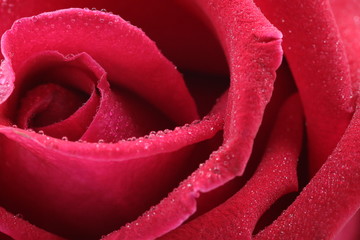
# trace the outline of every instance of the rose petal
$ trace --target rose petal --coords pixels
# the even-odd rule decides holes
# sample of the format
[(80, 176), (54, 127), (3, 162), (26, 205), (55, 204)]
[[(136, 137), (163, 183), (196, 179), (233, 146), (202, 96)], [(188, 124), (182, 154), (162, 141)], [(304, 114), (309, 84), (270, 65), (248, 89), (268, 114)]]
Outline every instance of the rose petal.
[[(90, 96), (84, 105), (75, 110), (74, 114), (67, 118), (59, 122), (53, 122), (48, 125), (39, 127), (29, 126), (35, 130), (42, 130), (46, 135), (60, 138), (65, 136), (70, 140), (77, 140), (81, 137), (92, 120), (97, 108), (99, 102), (99, 98), (95, 90), (97, 70), (95, 66), (89, 61), (90, 57), (84, 53), (68, 58), (57, 52), (51, 52), (47, 51), (34, 56), (25, 62), (21, 70), (17, 75), (16, 88), (12, 95), (4, 105), (10, 105), (7, 107), (11, 110), (22, 95), (21, 89), (25, 89), (23, 85), (33, 86), (40, 82), (40, 87), (49, 82), (58, 86), (62, 86), (70, 92), (77, 91), (76, 93), (80, 92), (84, 95)], [(30, 128), (25, 123), (29, 121), (31, 112), (24, 113), (21, 109), (16, 112), (18, 123), (21, 128)], [(27, 101), (22, 98), (23, 104), (31, 106), (37, 101), (44, 101), (40, 98), (35, 101)], [(46, 119), (48, 111), (43, 114)]]
[(39, 240), (39, 239), (44, 240), (63, 240), (63, 238), (47, 232), (29, 223), (18, 216), (15, 216), (8, 212), (4, 209), (0, 207), (0, 237), (2, 237), (1, 232), (6, 234), (14, 239)]
[(296, 168), (302, 140), (303, 122), (299, 97), (296, 95), (286, 101), (282, 108), (278, 117), (264, 156), (257, 170), (254, 175), (241, 190), (224, 203), (205, 214), (167, 234), (161, 239), (251, 239), (252, 232), (261, 215), (281, 196), (290, 192), (297, 190), (297, 175)]
[[(250, 178), (254, 173), (262, 158), (268, 142), (278, 114), (281, 107), (288, 98), (296, 92), (296, 88), (286, 61), (283, 61), (281, 66), (276, 72), (277, 76), (274, 86), (274, 90), (270, 101), (266, 108), (262, 122), (258, 133), (257, 133), (250, 159), (245, 170), (244, 174), (209, 192), (201, 194), (197, 201), (197, 209), (196, 211), (187, 222), (200, 216), (224, 202), (237, 192)], [(306, 180), (307, 175), (302, 172), (300, 180)]]
[(106, 9), (115, 13), (130, 21), (136, 26), (141, 27), (148, 36), (158, 44), (164, 55), (173, 60), (180, 68), (198, 72), (215, 73), (227, 73), (227, 67), (223, 52), (216, 39), (206, 26), (200, 21), (189, 11), (181, 6), (182, 2), (174, 1), (152, 0), (151, 2), (144, 0), (119, 1), (107, 0), (100, 1), (96, 0), (79, 0), (75, 1), (59, 0), (50, 2), (41, 0), (27, 0), (20, 3), (15, 0), (8, 0), (2, 3), (0, 9), (0, 35), (10, 28), (13, 22), (17, 19), (24, 17), (36, 15), (45, 12), (68, 8), (89, 8)]
[[(162, 56), (153, 42), (149, 39), (137, 28), (132, 26), (118, 16), (102, 12), (79, 9), (67, 9), (23, 19), (16, 22), (11, 29), (3, 35), (1, 46), (5, 60), (2, 68), (11, 67), (15, 73), (20, 67), (22, 62), (33, 55), (43, 51), (55, 50), (65, 55), (85, 52), (98, 62), (107, 72), (108, 78), (111, 83), (131, 90), (152, 103), (180, 125), (189, 122), (197, 118), (196, 107), (193, 100), (188, 92), (180, 74), (176, 71), (174, 66)], [(14, 81), (13, 76), (5, 73), (0, 82), (10, 83)], [(9, 86), (2, 84), (0, 89), (9, 89)]]
[(360, 180), (360, 166), (359, 162), (360, 158), (360, 151), (357, 144), (360, 140), (360, 108), (358, 107), (351, 122), (345, 133), (335, 149), (328, 159), (293, 203), (276, 221), (266, 228), (255, 237), (256, 240), (265, 239), (332, 239), (341, 229), (344, 225), (356, 212), (360, 206), (360, 185), (358, 184)]
[[(216, 30), (226, 54), (230, 68), (231, 80), (227, 113), (227, 118), (225, 124), (225, 144), (231, 148), (235, 146), (237, 147), (231, 150), (236, 157), (229, 166), (236, 175), (241, 175), (246, 165), (251, 150), (251, 146), (261, 121), (264, 109), (270, 98), (272, 92), (275, 75), (275, 70), (280, 66), (282, 50), (281, 52), (280, 44), (282, 35), (266, 20), (255, 5), (250, 1), (241, 2), (221, 1), (215, 1), (211, 2), (199, 0), (199, 6), (203, 9), (210, 19), (211, 23)], [(239, 143), (246, 142), (247, 146), (242, 147), (238, 147)], [(243, 21), (243, 19), (252, 19), (252, 21)]]
[[(5, 197), (0, 199), (1, 205), (13, 212), (19, 212), (33, 223), (55, 233), (75, 239), (83, 238), (90, 239), (97, 237), (101, 234), (107, 233), (140, 215), (146, 209), (157, 202), (183, 178), (189, 163), (183, 160), (188, 158), (189, 145), (212, 137), (223, 127), (224, 100), (210, 116), (204, 120), (165, 133), (161, 132), (133, 141), (122, 141), (116, 144), (103, 144), (72, 142), (64, 141), (21, 129), (17, 129), (3, 126), (0, 130), (7, 138), (3, 137), (2, 144), (0, 175), (0, 184)], [(51, 212), (51, 219), (46, 213)], [(22, 172), (20, 176), (16, 173)]]
[(169, 120), (147, 102), (124, 90), (111, 89), (104, 73), (104, 74), (99, 80), (97, 87), (101, 94), (100, 102), (97, 111), (80, 140), (91, 142), (103, 141), (108, 142), (117, 142), (122, 139), (124, 139), (143, 136), (149, 132), (155, 130), (169, 128), (170, 124)]
[(341, 40), (336, 23), (329, 4), (326, 0), (306, 1), (297, 0), (289, 2), (289, 1), (259, 0), (255, 1), (267, 18), (284, 33), (284, 51), (299, 90), (304, 107), (307, 124), (307, 131), (309, 139), (310, 170), (312, 174), (316, 172), (334, 148), (344, 132), (351, 118), (353, 110), (352, 89), (348, 63), (344, 47)]
[(358, 93), (360, 86), (360, 61), (359, 56), (360, 48), (360, 44), (358, 40), (360, 37), (360, 19), (359, 15), (360, 9), (360, 5), (357, 1), (351, 0), (332, 0), (330, 2), (336, 21), (341, 37), (343, 43), (346, 51), (347, 58), (350, 68), (350, 74), (354, 93)]
[(207, 192), (223, 184), (231, 179), (236, 175), (241, 175), (249, 158), (253, 141), (260, 124), (264, 109), (270, 97), (275, 76), (275, 70), (280, 65), (281, 59), (280, 39), (281, 35), (262, 15), (252, 1), (235, 2), (225, 0), (221, 1), (199, 1), (199, 4), (211, 21), (218, 34), (226, 53), (231, 70), (231, 83), (229, 97), (227, 104), (227, 119), (225, 127), (225, 141), (222, 147), (213, 153), (209, 159), (164, 200), (135, 221), (104, 239), (150, 239), (158, 237), (177, 227), (196, 211), (196, 199), (200, 192)]

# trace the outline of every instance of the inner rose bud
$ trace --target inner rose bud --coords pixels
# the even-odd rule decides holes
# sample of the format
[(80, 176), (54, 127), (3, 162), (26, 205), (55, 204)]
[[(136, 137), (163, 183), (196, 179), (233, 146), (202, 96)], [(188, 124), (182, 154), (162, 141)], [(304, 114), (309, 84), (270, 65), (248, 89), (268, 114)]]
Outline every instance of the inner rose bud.
[(46, 126), (64, 120), (73, 114), (85, 101), (87, 97), (85, 94), (75, 90), (71, 91), (61, 86), (49, 83), (51, 84), (44, 84), (36, 87), (28, 91), (23, 99), (21, 99), (21, 105), (18, 114), (19, 118), (18, 123), (20, 128), (37, 128)]
[[(3, 193), (0, 197), (0, 205), (13, 214), (20, 214), (26, 220), (39, 227), (69, 239), (95, 239), (134, 220), (152, 206), (156, 205), (163, 198), (203, 162), (212, 151), (205, 140), (213, 138), (223, 125), (223, 114), (226, 96), (217, 103), (207, 118), (201, 121), (193, 122), (198, 116), (196, 106), (181, 75), (169, 61), (161, 55), (155, 44), (139, 30), (117, 16), (111, 14), (75, 9), (71, 9), (24, 19), (16, 23), (2, 38), (2, 53), (6, 57), (1, 67), (3, 74), (0, 78), (1, 121), (6, 123), (0, 127), (1, 136), (0, 187)], [(112, 23), (101, 28), (96, 25), (105, 22)], [(205, 141), (198, 145), (193, 144)]]
[(47, 135), (68, 140), (81, 140), (91, 142), (114, 142), (124, 139), (142, 136), (150, 132), (174, 127), (174, 123), (153, 106), (130, 91), (117, 86), (110, 86), (105, 70), (86, 53), (65, 56), (53, 51), (46, 51), (31, 57), (19, 71), (19, 76), (16, 85), (19, 90), (11, 97), (10, 101), (18, 102), (13, 106), (18, 106), (14, 112), (16, 117), (15, 121), (19, 127), (26, 129), (30, 128), (36, 131), (40, 131)]
[[(140, 30), (114, 14), (78, 9), (62, 10), (19, 20), (2, 36), (1, 47), (4, 58), (0, 80), (0, 102), (3, 108), (0, 130), (1, 139), (0, 184), (1, 190), (0, 205), (13, 214), (21, 214), (25, 220), (47, 231), (69, 239), (94, 239), (121, 227), (111, 238), (156, 238), (176, 227), (187, 219), (196, 210), (196, 199), (201, 192), (207, 192), (242, 174), (251, 152), (252, 144), (261, 121), (264, 109), (270, 98), (276, 69), (280, 63), (281, 57), (280, 40), (281, 34), (263, 19), (259, 9), (253, 6), (256, 21), (249, 23), (241, 21), (244, 17), (232, 18), (237, 24), (223, 24), (219, 22), (221, 33), (233, 32), (231, 39), (220, 33), (219, 38), (223, 44), (230, 64), (231, 82), (229, 89), (216, 103), (208, 115), (199, 121), (197, 107), (176, 67), (163, 56), (152, 41)], [(86, 94), (86, 102), (65, 119), (63, 113), (37, 129), (47, 134), (12, 127), (12, 121), (26, 100), (26, 94), (48, 84), (54, 84), (62, 87), (66, 96), (75, 88)], [(65, 65), (86, 71), (90, 75), (74, 80), (70, 77), (62, 77), (61, 83), (46, 82), (39, 84), (32, 74), (41, 75), (50, 68)], [(222, 147), (217, 142), (209, 149), (207, 144), (223, 129)], [(244, 27), (253, 33), (245, 38), (239, 37)], [(163, 127), (169, 123), (178, 126), (170, 130)], [(74, 141), (61, 140), (61, 135), (71, 137)], [(162, 131), (146, 133), (157, 128), (160, 122)], [(147, 106), (160, 110), (160, 115)], [(159, 119), (166, 119), (165, 125), (156, 119)], [(237, 14), (249, 14), (240, 10)], [(143, 233), (150, 227), (153, 231)], [(31, 67), (29, 62), (34, 59)]]

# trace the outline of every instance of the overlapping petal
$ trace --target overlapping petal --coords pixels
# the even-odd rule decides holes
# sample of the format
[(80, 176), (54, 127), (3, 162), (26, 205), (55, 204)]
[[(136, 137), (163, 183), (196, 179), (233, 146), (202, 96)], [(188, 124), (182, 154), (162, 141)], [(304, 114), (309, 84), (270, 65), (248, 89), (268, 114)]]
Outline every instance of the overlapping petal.
[(297, 190), (297, 161), (301, 147), (303, 127), (303, 123), (301, 107), (298, 96), (293, 96), (284, 104), (279, 115), (264, 156), (256, 172), (243, 188), (224, 203), (205, 214), (167, 234), (162, 239), (252, 239), (252, 232), (256, 224), (260, 217), (278, 198), (287, 193)]
[(360, 126), (360, 113), (358, 106), (349, 126), (333, 152), (328, 159), (306, 187), (303, 190), (294, 202), (275, 222), (254, 237), (256, 240), (265, 239), (333, 239), (345, 224), (356, 212), (360, 206), (359, 176), (360, 166), (359, 164), (360, 154), (358, 146)]
[(284, 35), (284, 52), (297, 85), (304, 107), (307, 124), (309, 155), (309, 163), (312, 175), (316, 172), (331, 153), (344, 132), (351, 118), (353, 111), (353, 97), (351, 79), (347, 57), (329, 2), (325, 0), (307, 1), (291, 1), (255, 0), (257, 4), (265, 15)]
[(226, 105), (226, 114), (224, 142), (220, 148), (212, 153), (209, 159), (176, 189), (157, 205), (135, 221), (110, 235), (104, 239), (152, 239), (160, 236), (172, 229), (176, 228), (196, 210), (196, 198), (200, 192), (207, 192), (223, 184), (237, 175), (241, 175), (248, 160), (253, 142), (261, 121), (264, 109), (271, 95), (276, 68), (280, 65), (281, 59), (280, 39), (281, 35), (263, 16), (251, 1), (197, 1), (200, 7), (209, 19), (220, 39), (227, 56), (231, 72), (231, 84)]

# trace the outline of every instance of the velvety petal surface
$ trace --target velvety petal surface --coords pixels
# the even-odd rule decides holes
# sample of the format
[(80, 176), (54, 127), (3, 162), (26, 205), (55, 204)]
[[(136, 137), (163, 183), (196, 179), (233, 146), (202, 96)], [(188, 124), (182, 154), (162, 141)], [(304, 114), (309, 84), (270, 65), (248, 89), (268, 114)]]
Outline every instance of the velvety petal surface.
[(263, 158), (256, 172), (243, 188), (223, 204), (213, 209), (209, 212), (180, 227), (166, 235), (160, 239), (252, 239), (252, 232), (261, 215), (280, 197), (285, 194), (297, 190), (297, 161), (301, 147), (303, 127), (303, 122), (301, 105), (297, 95), (290, 98), (282, 108), (279, 115)]
[(152, 239), (160, 236), (179, 225), (196, 211), (196, 199), (200, 192), (207, 192), (223, 184), (231, 179), (236, 175), (241, 175), (251, 152), (251, 148), (263, 114), (264, 109), (271, 95), (276, 68), (280, 65), (282, 52), (280, 47), (281, 35), (263, 16), (251, 1), (224, 1), (198, 1), (200, 8), (204, 10), (204, 14), (209, 18), (209, 22), (214, 28), (223, 45), (231, 71), (231, 84), (227, 99), (220, 99), (220, 103), (225, 100), (226, 108), (225, 137), (224, 144), (218, 150), (213, 152), (208, 160), (203, 164), (197, 170), (166, 198), (157, 205), (135, 221), (106, 237), (105, 239)]
[[(133, 220), (152, 205), (159, 201), (185, 177), (184, 173), (189, 172), (187, 158), (194, 144), (212, 137), (223, 127), (225, 102), (223, 99), (208, 117), (200, 121), (170, 130), (159, 131), (140, 138), (125, 140), (113, 144), (97, 143), (71, 142), (54, 138), (43, 134), (6, 125), (0, 126), (1, 142), (0, 184), (3, 194), (0, 198), (0, 204), (14, 214), (21, 213), (26, 220), (51, 232), (73, 239), (96, 239), (102, 234), (108, 233), (129, 221)], [(161, 55), (153, 43), (138, 29), (130, 25), (119, 17), (102, 12), (76, 9), (69, 9), (18, 20), (2, 39), (2, 50), (5, 57), (3, 64), (2, 89), (8, 90), (1, 100), (9, 113), (16, 103), (12, 98), (20, 96), (22, 85), (27, 86), (26, 78), (17, 82), (17, 77), (27, 73), (25, 64), (30, 58), (37, 62), (42, 60), (36, 56), (55, 51), (59, 52), (59, 56), (75, 63), (77, 58), (84, 63), (83, 67), (92, 71), (101, 97), (98, 110), (88, 129), (99, 122), (97, 116), (110, 112), (110, 108), (101, 109), (104, 104), (108, 107), (119, 100), (121, 87), (131, 90), (155, 105), (176, 122), (183, 123), (195, 119), (197, 115), (194, 103), (181, 77), (172, 64)], [(1, 119), (5, 123), (10, 117), (5, 114)], [(85, 92), (91, 95), (91, 86)], [(112, 137), (105, 141), (120, 140)], [(115, 109), (113, 115), (122, 113)], [(75, 116), (75, 113), (63, 122)], [(113, 50), (110, 55), (109, 46)]]
[(63, 240), (63, 238), (47, 232), (43, 230), (38, 228), (24, 220), (19, 216), (15, 216), (7, 211), (3, 208), (0, 208), (0, 222), (1, 220), (0, 228), (0, 232), (5, 234), (10, 237), (14, 239), (25, 240), (39, 240), (37, 239), (46, 240)]
[(350, 68), (350, 72), (353, 89), (353, 91), (357, 94), (359, 90), (360, 74), (360, 44), (358, 40), (360, 37), (360, 19), (359, 15), (360, 11), (360, 3), (355, 0), (331, 0), (330, 2), (332, 10), (334, 14), (336, 21), (341, 37), (343, 43), (345, 48)]
[(105, 0), (101, 1), (95, 0), (79, 0), (75, 1), (61, 0), (56, 1), (36, 0), (28, 0), (24, 1), (14, 0), (8, 0), (2, 2), (0, 6), (0, 34), (2, 35), (13, 23), (17, 19), (55, 10), (69, 8), (90, 8), (105, 9), (121, 16), (136, 26), (141, 27), (147, 35), (157, 43), (164, 55), (173, 60), (180, 68), (198, 72), (217, 73), (227, 73), (227, 66), (223, 53), (216, 39), (206, 26), (189, 11), (181, 6), (182, 1), (172, 1), (154, 0), (150, 2), (146, 0), (125, 0), (121, 1)]
[(360, 125), (360, 109), (358, 106), (349, 126), (333, 152), (328, 159), (309, 183), (303, 190), (294, 202), (276, 221), (266, 228), (255, 237), (256, 240), (263, 239), (331, 239), (335, 237), (342, 228), (356, 212), (360, 206), (359, 174), (360, 168), (359, 162), (360, 158), (360, 153), (358, 148)]
[[(89, 55), (83, 53), (76, 56), (66, 57), (55, 51), (47, 51), (36, 55), (23, 63), (22, 69), (17, 73), (16, 88), (11, 97), (4, 105), (15, 118), (15, 122), (20, 128), (31, 129), (44, 132), (48, 136), (60, 138), (65, 137), (71, 140), (78, 140), (84, 133), (86, 129), (91, 122), (98, 108), (100, 96), (96, 92), (96, 66)], [(73, 97), (76, 104), (70, 104)]]
[(284, 33), (284, 52), (297, 85), (304, 107), (307, 124), (310, 169), (313, 174), (317, 171), (330, 154), (343, 134), (351, 118), (353, 111), (353, 99), (352, 86), (348, 61), (344, 45), (341, 39), (335, 19), (328, 1), (324, 0), (293, 1), (255, 0), (256, 4), (270, 21)]
[[(2, 37), (2, 51), (5, 57), (4, 65), (10, 65), (15, 73), (20, 67), (23, 61), (35, 54), (44, 51), (55, 50), (65, 55), (86, 52), (102, 67), (106, 70), (108, 79), (111, 84), (129, 89), (147, 100), (160, 109), (174, 121), (181, 124), (197, 119), (196, 107), (180, 75), (172, 64), (162, 56), (152, 41), (146, 37), (142, 31), (126, 22), (118, 16), (102, 12), (78, 9), (70, 9), (47, 13), (17, 21), (9, 31)], [(1, 79), (0, 83), (14, 82), (9, 73), (4, 73), (5, 79)], [(10, 88), (3, 84), (1, 88)], [(109, 47), (114, 51), (108, 51)]]

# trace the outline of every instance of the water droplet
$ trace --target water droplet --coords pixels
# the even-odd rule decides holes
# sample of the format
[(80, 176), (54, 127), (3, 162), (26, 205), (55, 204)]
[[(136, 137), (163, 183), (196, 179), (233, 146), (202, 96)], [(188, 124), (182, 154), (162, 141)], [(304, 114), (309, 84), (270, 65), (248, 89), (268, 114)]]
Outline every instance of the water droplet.
[(44, 135), (44, 131), (43, 130), (39, 130), (38, 133), (42, 135)]
[(71, 22), (74, 23), (77, 21), (73, 18), (72, 20), (71, 18)]
[(33, 16), (32, 18), (31, 16), (31, 20), (34, 22), (37, 22), (38, 21), (38, 17), (37, 16)]
[(94, 7), (92, 8), (90, 9), (94, 11), (98, 10)]
[(103, 19), (98, 20), (102, 23), (104, 23), (105, 20)]
[(64, 141), (68, 141), (68, 138), (65, 136), (64, 135), (61, 139)]
[(70, 25), (66, 25), (66, 29), (70, 30), (71, 28), (71, 26)]
[(18, 128), (19, 127), (15, 124), (11, 126), (14, 128)]
[(216, 174), (220, 174), (220, 169), (218, 167), (214, 167), (213, 172)]
[(194, 120), (191, 124), (195, 125), (200, 123), (202, 121), (198, 120)]
[(103, 139), (99, 139), (98, 142), (99, 143), (104, 143), (104, 140)]
[[(79, 15), (77, 16), (83, 16), (83, 12), (81, 11), (80, 10), (77, 14)], [(89, 10), (87, 9), (83, 8), (86, 10)]]
[(109, 21), (111, 22), (108, 22), (109, 25), (113, 25), (113, 22)]
[(101, 9), (102, 12), (107, 12), (107, 10), (105, 9)]

